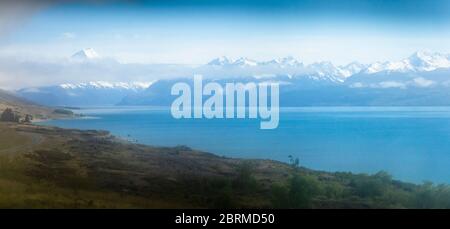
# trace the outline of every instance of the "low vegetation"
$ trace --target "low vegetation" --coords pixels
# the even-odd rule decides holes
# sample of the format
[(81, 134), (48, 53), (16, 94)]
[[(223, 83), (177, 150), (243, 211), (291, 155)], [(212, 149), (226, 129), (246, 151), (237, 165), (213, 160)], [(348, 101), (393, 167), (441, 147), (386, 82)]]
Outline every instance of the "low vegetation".
[(267, 160), (245, 160), (220, 157), (207, 153), (196, 151), (184, 146), (170, 148), (152, 147), (124, 142), (102, 131), (82, 131), (0, 122), (0, 208), (450, 208), (450, 187), (446, 185), (437, 185), (426, 183), (419, 185), (397, 181), (384, 171), (371, 175), (346, 173), (342, 172), (334, 173), (315, 171), (301, 167), (301, 160), (290, 157), (290, 164)]
[(71, 111), (72, 110), (57, 108), (59, 109), (56, 109), (52, 112), (55, 114), (66, 115), (70, 116), (75, 114)]

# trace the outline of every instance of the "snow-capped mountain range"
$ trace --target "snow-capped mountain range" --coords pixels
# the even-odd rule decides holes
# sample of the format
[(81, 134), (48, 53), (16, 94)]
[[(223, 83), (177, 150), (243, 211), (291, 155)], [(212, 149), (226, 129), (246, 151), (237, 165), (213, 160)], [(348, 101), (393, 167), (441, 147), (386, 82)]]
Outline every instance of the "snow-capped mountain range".
[(330, 62), (319, 62), (306, 65), (291, 56), (283, 58), (259, 62), (244, 57), (234, 60), (224, 56), (213, 60), (208, 63), (209, 66), (214, 66), (230, 68), (231, 67), (250, 68), (254, 68), (270, 66), (280, 68), (285, 68), (289, 67), (294, 68), (298, 68), (313, 75), (315, 74), (322, 77), (327, 76), (333, 76), (338, 81), (343, 82), (345, 78), (347, 78), (355, 74), (362, 72), (369, 74), (379, 73), (384, 71), (389, 72), (416, 72), (433, 71), (442, 68), (450, 68), (450, 55), (448, 55), (426, 51), (418, 51), (409, 57), (399, 61), (376, 62), (371, 64), (362, 64), (357, 62), (353, 62), (347, 65), (341, 66), (336, 66)]
[[(420, 51), (402, 60), (364, 64), (353, 62), (346, 65), (337, 66), (330, 62), (319, 62), (306, 65), (293, 57), (288, 57), (264, 61), (257, 61), (246, 58), (240, 58), (235, 60), (225, 57), (217, 58), (204, 65), (190, 68), (185, 68), (177, 79), (162, 79), (145, 82), (138, 82), (92, 81), (80, 83), (67, 83), (44, 87), (26, 88), (16, 91), (19, 95), (40, 104), (58, 106), (111, 105), (170, 105), (170, 86), (180, 80), (189, 81), (193, 74), (202, 74), (206, 80), (213, 80), (220, 83), (230, 82), (231, 77), (238, 78), (244, 82), (262, 82), (269, 81), (282, 83), (280, 98), (284, 98), (281, 104), (292, 106), (301, 105), (426, 105), (434, 104), (450, 106), (450, 55), (424, 51)], [(83, 60), (82, 64), (89, 63), (89, 68), (101, 63), (102, 58), (92, 49), (85, 49), (74, 54), (71, 58)], [(145, 66), (151, 70), (153, 66)], [(177, 68), (171, 67), (171, 71)]]
[(114, 105), (120, 102), (124, 97), (141, 93), (151, 86), (155, 82), (129, 82), (131, 83), (119, 82), (94, 81), (90, 82), (73, 84), (69, 83), (52, 86), (22, 89), (17, 91), (18, 94), (27, 99), (43, 105), (56, 106), (99, 106)]
[(111, 89), (134, 90), (136, 91), (145, 89), (149, 87), (153, 82), (117, 82), (97, 81), (90, 81), (92, 82), (71, 84), (72, 83), (61, 84), (58, 86), (64, 89), (72, 89), (70, 90), (79, 89)]
[(269, 61), (259, 62), (243, 57), (234, 60), (225, 56), (224, 56), (211, 60), (208, 64), (208, 65), (213, 66), (233, 66), (246, 67), (263, 66), (272, 65), (281, 67), (292, 66), (303, 66), (303, 64), (291, 56), (275, 59)]
[(365, 71), (365, 73), (371, 74), (384, 71), (395, 72), (406, 72), (411, 71), (415, 72), (432, 71), (442, 68), (450, 68), (450, 55), (446, 55), (438, 53), (434, 53), (422, 51), (415, 53), (408, 58), (395, 62), (382, 62), (384, 63), (377, 62), (370, 65), (368, 67)]
[[(233, 59), (223, 56), (212, 60), (205, 65), (193, 70), (193, 72), (201, 70), (210, 67), (217, 71), (228, 71), (239, 74), (239, 70), (245, 70), (245, 74), (248, 76), (254, 71), (256, 75), (278, 75), (282, 74), (297, 75), (302, 75), (317, 80), (328, 80), (341, 83), (351, 76), (361, 73), (368, 75), (383, 72), (399, 73), (412, 72), (427, 72), (442, 69), (450, 68), (450, 55), (427, 51), (418, 51), (407, 58), (397, 61), (376, 62), (369, 64), (362, 64), (356, 61), (345, 65), (337, 66), (328, 61), (318, 62), (306, 65), (292, 56), (265, 61), (257, 61), (243, 57), (237, 59)], [(106, 60), (107, 58), (101, 57), (93, 48), (87, 48), (77, 52), (70, 57), (71, 60), (87, 62), (93, 61)], [(116, 83), (119, 88), (121, 84), (126, 87), (128, 83)]]

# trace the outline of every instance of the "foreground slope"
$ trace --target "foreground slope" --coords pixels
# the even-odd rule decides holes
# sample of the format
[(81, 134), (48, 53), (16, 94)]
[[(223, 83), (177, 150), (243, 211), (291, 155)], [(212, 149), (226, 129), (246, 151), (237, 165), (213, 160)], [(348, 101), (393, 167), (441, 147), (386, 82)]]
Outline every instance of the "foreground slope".
[(70, 113), (61, 113), (57, 112), (62, 110), (57, 108), (56, 110), (52, 108), (39, 105), (19, 97), (9, 92), (0, 89), (0, 114), (8, 108), (12, 109), (15, 112), (22, 116), (28, 115), (32, 115), (34, 119), (62, 118), (71, 116)]
[(132, 144), (116, 138), (103, 131), (83, 131), (9, 123), (0, 123), (0, 208), (267, 208), (271, 207), (282, 208), (450, 208), (450, 189), (446, 186), (435, 186), (431, 184), (415, 185), (392, 180), (389, 175), (382, 172), (371, 176), (346, 173), (330, 173), (314, 171), (299, 167), (295, 159), (292, 165), (266, 160), (249, 160), (225, 158), (208, 153), (192, 150), (186, 147), (161, 148)]
[[(291, 164), (267, 160), (250, 160), (226, 158), (180, 146), (172, 148), (155, 147), (133, 144), (117, 138), (104, 131), (85, 131), (7, 122), (0, 122), (0, 208), (273, 208), (450, 208), (450, 188), (446, 185), (435, 186), (430, 183), (416, 185), (393, 180), (388, 174), (381, 172), (371, 176), (362, 174), (318, 172), (299, 167), (298, 159), (291, 158)], [(40, 106), (26, 101), (6, 92), (0, 92), (0, 109), (11, 108), (21, 114), (30, 114), (38, 118), (52, 118), (69, 117), (50, 108)]]

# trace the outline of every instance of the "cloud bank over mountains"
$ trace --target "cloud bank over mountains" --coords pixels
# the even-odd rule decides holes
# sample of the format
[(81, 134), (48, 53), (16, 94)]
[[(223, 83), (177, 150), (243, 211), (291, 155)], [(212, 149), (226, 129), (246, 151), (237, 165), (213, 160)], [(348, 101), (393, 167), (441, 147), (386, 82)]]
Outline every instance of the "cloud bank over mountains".
[(93, 49), (84, 49), (63, 60), (55, 62), (23, 61), (11, 62), (3, 65), (0, 69), (9, 69), (15, 76), (7, 79), (16, 83), (16, 90), (19, 95), (36, 102), (48, 105), (74, 105), (78, 106), (89, 105), (169, 105), (171, 100), (170, 89), (175, 82), (184, 81), (190, 83), (194, 74), (202, 74), (206, 81), (214, 81), (224, 84), (228, 82), (278, 82), (281, 86), (281, 103), (286, 106), (315, 105), (444, 105), (450, 105), (450, 56), (445, 54), (421, 51), (399, 61), (364, 64), (353, 62), (346, 65), (337, 66), (330, 62), (318, 62), (307, 65), (292, 57), (288, 57), (263, 61), (257, 61), (246, 58), (233, 59), (225, 57), (216, 58), (205, 64), (196, 66), (169, 64), (124, 64), (100, 55)]
[[(448, 54), (435, 53), (427, 51), (419, 51), (402, 60), (391, 62), (379, 62), (368, 64), (353, 62), (346, 65), (336, 66), (330, 62), (318, 62), (307, 65), (292, 57), (288, 57), (262, 61), (257, 61), (246, 58), (231, 59), (226, 57), (219, 57), (203, 65), (153, 64), (143, 64), (121, 63), (111, 58), (101, 56), (92, 47), (76, 52), (68, 58), (56, 60), (23, 60), (11, 58), (0, 58), (0, 87), (6, 89), (15, 89), (71, 83), (75, 84), (94, 81), (117, 82), (149, 82), (157, 80), (191, 77), (195, 74), (201, 74), (208, 79), (220, 79), (229, 78), (252, 77), (257, 79), (282, 77), (293, 78), (306, 78), (318, 81), (327, 81), (335, 83), (351, 83), (352, 87), (396, 87), (401, 88), (415, 85), (425, 87), (431, 86), (438, 82), (425, 78), (419, 74), (450, 68), (450, 58)], [(398, 83), (397, 74), (407, 74), (417, 76), (407, 81), (403, 79)], [(445, 79), (439, 79), (440, 83), (449, 84)], [(388, 75), (386, 76), (373, 78), (372, 75)], [(376, 83), (381, 78), (386, 79)]]
[(123, 82), (147, 82), (159, 79), (170, 78), (191, 75), (193, 70), (190, 66), (165, 64), (123, 64), (111, 58), (101, 56), (93, 49), (85, 49), (79, 51), (68, 57), (63, 59), (44, 59), (40, 60), (5, 57), (0, 57), (0, 88), (12, 90), (29, 87), (34, 87), (45, 86), (69, 83), (84, 83), (92, 81)]

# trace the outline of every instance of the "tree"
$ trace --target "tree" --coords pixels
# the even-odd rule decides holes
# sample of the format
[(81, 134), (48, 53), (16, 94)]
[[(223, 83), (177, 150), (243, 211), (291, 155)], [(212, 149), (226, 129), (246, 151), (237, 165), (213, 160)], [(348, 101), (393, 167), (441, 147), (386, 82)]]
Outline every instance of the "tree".
[(295, 169), (297, 169), (299, 166), (299, 158), (295, 158), (291, 155), (288, 156), (291, 166)]
[(20, 116), (14, 112), (11, 108), (7, 108), (2, 114), (0, 118), (0, 121), (9, 122), (19, 122), (20, 120)]
[(27, 114), (25, 117), (24, 122), (27, 123), (31, 123), (31, 122), (33, 119), (32, 115)]

